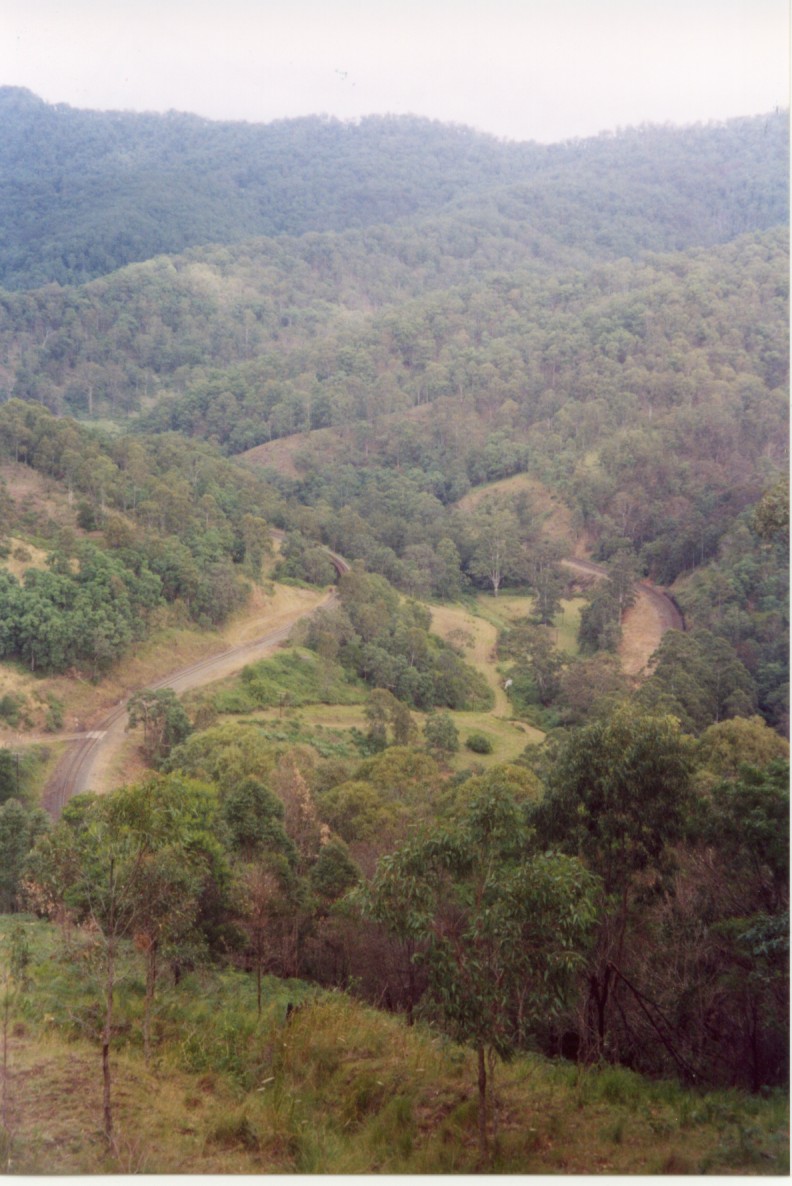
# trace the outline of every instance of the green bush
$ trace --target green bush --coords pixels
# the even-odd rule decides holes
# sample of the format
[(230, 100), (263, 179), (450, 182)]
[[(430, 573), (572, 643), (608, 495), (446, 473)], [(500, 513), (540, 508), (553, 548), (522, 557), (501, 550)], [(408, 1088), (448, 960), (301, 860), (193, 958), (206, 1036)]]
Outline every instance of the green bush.
[(0, 698), (0, 717), (14, 729), (18, 724), (20, 717), (20, 711), (24, 705), (25, 701), (23, 697), (16, 696), (12, 693), (7, 693)]
[(489, 754), (493, 752), (493, 746), (492, 742), (488, 736), (481, 732), (474, 732), (467, 737), (465, 744), (468, 749), (475, 753), (482, 754)]

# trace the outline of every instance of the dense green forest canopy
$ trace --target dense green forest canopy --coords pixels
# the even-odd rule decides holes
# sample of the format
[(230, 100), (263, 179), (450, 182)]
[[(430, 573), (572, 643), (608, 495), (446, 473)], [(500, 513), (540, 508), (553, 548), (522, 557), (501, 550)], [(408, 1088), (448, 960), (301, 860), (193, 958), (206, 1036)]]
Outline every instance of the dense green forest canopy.
[[(211, 121), (174, 112), (165, 115), (86, 111), (46, 103), (22, 88), (2, 87), (0, 93), (0, 216), (6, 232), (0, 258), (0, 284), (8, 288), (27, 288), (47, 283), (78, 284), (132, 262), (210, 242), (231, 243), (257, 235), (295, 235), (401, 221), (508, 186), (517, 187), (494, 200), (494, 207), (518, 208), (522, 217), (541, 226), (567, 224), (571, 243), (580, 239), (580, 207), (587, 209), (583, 238), (599, 254), (620, 254), (652, 224), (652, 239), (642, 244), (659, 250), (723, 241), (750, 227), (767, 227), (783, 220), (786, 177), (776, 169), (786, 141), (784, 117), (778, 115), (689, 130), (683, 142), (673, 129), (659, 128), (548, 147), (502, 141), (466, 129), (410, 117), (369, 117), (352, 124), (319, 116), (260, 125)], [(611, 228), (613, 205), (624, 215), (625, 225)]]

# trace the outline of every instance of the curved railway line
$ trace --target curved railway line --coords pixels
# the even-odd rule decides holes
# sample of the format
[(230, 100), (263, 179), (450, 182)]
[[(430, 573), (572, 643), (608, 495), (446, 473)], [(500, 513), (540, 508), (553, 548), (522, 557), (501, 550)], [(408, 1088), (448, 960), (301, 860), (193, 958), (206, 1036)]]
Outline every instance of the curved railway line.
[[(107, 751), (120, 745), (126, 732), (128, 717), (128, 697), (105, 715), (94, 728), (74, 740), (58, 763), (43, 792), (42, 806), (56, 820), (71, 797), (88, 789), (99, 760)], [(269, 630), (255, 640), (232, 647), (192, 664), (147, 685), (151, 690), (170, 689), (181, 692), (232, 674), (287, 639), (295, 623)], [(328, 550), (328, 555), (339, 576), (348, 571), (349, 565), (342, 557)], [(331, 604), (335, 594), (331, 592), (322, 605)]]
[[(660, 627), (663, 632), (669, 629), (685, 631), (685, 624), (683, 616), (672, 597), (646, 579), (636, 582), (637, 594), (648, 599), (658, 617)], [(595, 578), (608, 578), (607, 570), (603, 566), (591, 561), (575, 558), (570, 558), (560, 561), (563, 566), (584, 575), (589, 575)]]

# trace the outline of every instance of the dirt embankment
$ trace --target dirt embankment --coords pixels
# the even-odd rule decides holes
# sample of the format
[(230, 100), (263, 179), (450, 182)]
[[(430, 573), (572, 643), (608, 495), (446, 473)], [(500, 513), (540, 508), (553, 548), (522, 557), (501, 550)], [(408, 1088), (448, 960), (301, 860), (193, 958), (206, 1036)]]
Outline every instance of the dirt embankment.
[[(636, 601), (625, 613), (622, 622), (622, 637), (619, 653), (624, 673), (638, 679), (647, 674), (649, 660), (659, 645), (664, 633), (670, 629), (684, 630), (684, 622), (678, 609), (670, 597), (647, 580), (636, 583)], [(608, 578), (604, 567), (593, 562), (581, 559), (569, 559), (561, 562), (565, 567), (594, 580)]]

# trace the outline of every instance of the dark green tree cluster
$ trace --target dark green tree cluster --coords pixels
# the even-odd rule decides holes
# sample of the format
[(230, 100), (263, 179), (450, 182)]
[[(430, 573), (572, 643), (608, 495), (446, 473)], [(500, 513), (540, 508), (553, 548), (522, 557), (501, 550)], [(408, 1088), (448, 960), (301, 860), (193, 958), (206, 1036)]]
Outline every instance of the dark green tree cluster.
[(161, 580), (144, 565), (136, 571), (114, 556), (85, 541), (76, 548), (74, 569), (70, 558), (58, 553), (51, 554), (49, 569), (28, 569), (22, 583), (6, 571), (0, 572), (0, 657), (21, 659), (32, 671), (59, 672), (78, 667), (95, 677), (103, 673), (125, 653), (131, 643), (144, 635), (148, 615), (161, 601)]
[(491, 703), (492, 695), (483, 678), (452, 651), (429, 633), (431, 618), (428, 610), (415, 601), (403, 601), (383, 577), (366, 572), (362, 565), (355, 564), (338, 581), (339, 607), (318, 612), (307, 627), (306, 643), (359, 676), (374, 688), (384, 689), (414, 708), (425, 710), (440, 706), (456, 709), (487, 708)]
[(580, 986), (578, 1011), (566, 1016), (579, 1056), (625, 1061), (642, 1070), (671, 1072), (690, 1082), (737, 1082), (753, 1088), (782, 1081), (788, 1066), (784, 1001), (788, 990), (788, 834), (779, 824), (788, 809), (788, 761), (739, 768), (726, 780), (717, 781), (727, 741), (749, 757), (748, 733), (768, 756), (773, 733), (757, 721), (738, 742), (733, 722), (712, 726), (700, 748), (682, 732), (677, 721), (626, 706), (560, 740), (546, 759), (547, 793), (530, 814), (540, 840), (582, 857), (603, 880), (596, 943)]
[[(79, 496), (74, 530), (65, 532), (41, 517), (32, 526), (50, 539), (49, 569), (28, 569), (21, 583), (7, 572), (2, 574), (3, 625), (0, 629), (0, 649), (4, 655), (19, 657), (32, 668), (59, 672), (74, 666), (101, 675), (136, 640), (144, 636), (151, 611), (161, 604), (179, 602), (196, 623), (216, 627), (247, 597), (245, 578), (260, 576), (262, 557), (271, 543), (265, 514), (279, 505), (265, 484), (217, 457), (212, 450), (176, 437), (161, 437), (152, 442), (130, 437), (110, 439), (30, 404), (13, 401), (0, 408), (0, 451), (13, 460), (27, 464)], [(9, 526), (19, 519), (30, 529), (29, 511), (9, 503)], [(93, 534), (90, 542), (78, 537), (77, 529)]]
[[(784, 527), (784, 516), (788, 516), (788, 485), (782, 483), (780, 488), (770, 487), (766, 496), (740, 518), (724, 538), (717, 557), (710, 565), (698, 570), (679, 586), (678, 597), (688, 624), (695, 631), (714, 636), (721, 651), (730, 657), (727, 667), (735, 672), (744, 667), (741, 684), (767, 721), (784, 733), (788, 733), (789, 721), (788, 651), (789, 647), (789, 557), (788, 526)], [(758, 530), (773, 501), (776, 505), (764, 536)]]

